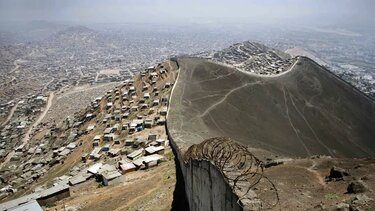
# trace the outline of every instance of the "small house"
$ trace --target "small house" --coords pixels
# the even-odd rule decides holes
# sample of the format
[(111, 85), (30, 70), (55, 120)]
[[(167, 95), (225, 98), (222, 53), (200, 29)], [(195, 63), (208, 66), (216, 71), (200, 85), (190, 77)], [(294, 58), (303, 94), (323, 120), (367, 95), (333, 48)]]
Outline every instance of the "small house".
[(148, 66), (150, 67), (146, 68), (146, 71), (151, 72), (155, 71), (156, 70), (154, 66)]
[(164, 154), (164, 146), (150, 146), (146, 148), (145, 149), (145, 153), (146, 155), (157, 154)]
[(164, 139), (157, 139), (156, 142), (157, 142), (159, 146), (164, 146), (166, 142), (166, 140)]
[(164, 107), (162, 107), (160, 111), (160, 115), (166, 116), (167, 114), (168, 109), (165, 105)]
[(125, 162), (127, 163), (123, 163), (121, 164), (120, 162), (119, 168), (123, 174), (137, 170), (136, 169), (136, 167), (133, 163), (129, 162)]
[(94, 141), (98, 141), (98, 143), (101, 139), (101, 135), (95, 135), (94, 139), (92, 140)]
[(111, 133), (112, 134), (108, 134), (104, 135), (104, 139), (103, 137), (104, 141), (113, 141), (115, 138), (115, 134)]
[(143, 109), (147, 109), (148, 108), (148, 104), (143, 103), (143, 104), (140, 105), (140, 108)]
[(157, 121), (157, 125), (165, 125), (166, 121), (164, 117), (163, 118), (159, 118)]
[(81, 157), (81, 160), (85, 163), (87, 160), (88, 154), (87, 153), (83, 153)]
[(126, 112), (122, 114), (122, 118), (125, 119), (129, 117), (129, 112)]
[(126, 122), (122, 124), (122, 130), (128, 130), (129, 128), (129, 122)]
[(98, 104), (102, 99), (102, 97), (99, 97), (95, 98), (95, 100)]
[(138, 106), (132, 106), (131, 109), (132, 112), (134, 112), (138, 111)]
[(94, 141), (93, 143), (93, 147), (98, 147), (99, 145), (99, 141)]
[(93, 174), (97, 174), (99, 169), (104, 165), (101, 163), (96, 163), (94, 164), (87, 169), (87, 172)]
[(154, 101), (153, 99), (152, 106), (159, 106), (160, 102), (160, 100), (159, 99), (155, 99)]
[(154, 121), (153, 123), (153, 119), (146, 119), (144, 122), (144, 127), (147, 128), (152, 128)]
[(109, 182), (113, 180), (116, 178), (121, 176), (121, 174), (116, 170), (114, 171), (106, 171), (101, 174), (103, 182), (104, 187), (105, 186), (107, 186), (111, 183)]
[(104, 134), (109, 134), (114, 132), (114, 128), (110, 127), (111, 128), (107, 128), (104, 130)]
[(99, 147), (95, 147), (90, 154), (90, 159), (96, 160), (100, 159), (101, 155), (101, 148)]
[(71, 150), (75, 149), (76, 148), (76, 144), (75, 143), (71, 143), (67, 145), (67, 148)]
[(133, 123), (130, 123), (129, 130), (129, 132), (128, 130), (129, 134), (131, 134), (135, 132), (136, 132), (136, 130), (137, 124)]
[(132, 139), (126, 139), (125, 142), (125, 146), (132, 146), (134, 142), (134, 140)]
[(114, 144), (121, 144), (121, 143), (120, 139), (117, 138), (114, 140)]
[(103, 152), (108, 152), (110, 149), (110, 144), (105, 144), (102, 149)]
[(151, 141), (156, 141), (157, 137), (157, 135), (155, 134), (149, 134), (148, 136), (148, 140)]
[(144, 149), (142, 148), (137, 150), (136, 150), (126, 156), (130, 159), (133, 160), (135, 160), (137, 158), (142, 156), (144, 151)]
[(113, 104), (112, 102), (108, 102), (106, 106), (107, 110), (108, 109), (112, 108)]
[(113, 148), (115, 149), (110, 149), (108, 152), (109, 155), (113, 157), (115, 157), (119, 155), (121, 150), (120, 148)]

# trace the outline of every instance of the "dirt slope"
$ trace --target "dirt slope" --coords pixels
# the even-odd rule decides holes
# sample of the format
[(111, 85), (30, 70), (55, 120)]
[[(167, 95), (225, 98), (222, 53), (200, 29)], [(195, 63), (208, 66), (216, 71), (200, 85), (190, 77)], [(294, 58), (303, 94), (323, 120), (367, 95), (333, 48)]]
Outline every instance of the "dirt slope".
[(168, 120), (169, 129), (175, 141), (184, 142), (189, 145), (200, 142), (209, 137), (220, 136), (230, 137), (244, 144), (269, 150), (289, 156), (303, 157), (318, 154), (330, 155), (334, 157), (371, 157), (375, 155), (375, 103), (368, 98), (309, 59), (301, 57), (291, 71), (276, 77), (264, 77), (252, 75), (224, 66), (201, 59), (189, 58), (178, 58), (180, 69), (178, 80), (173, 92)]

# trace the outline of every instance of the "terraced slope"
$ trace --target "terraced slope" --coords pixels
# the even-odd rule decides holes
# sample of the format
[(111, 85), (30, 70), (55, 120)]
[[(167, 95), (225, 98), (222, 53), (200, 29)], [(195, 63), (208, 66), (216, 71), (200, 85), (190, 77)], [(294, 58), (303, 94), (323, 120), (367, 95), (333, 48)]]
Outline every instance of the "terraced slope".
[(210, 137), (223, 136), (229, 137), (244, 144), (265, 149), (290, 156), (308, 156), (316, 154), (323, 154), (338, 157), (366, 157), (375, 155), (375, 103), (365, 96), (308, 58), (300, 57), (291, 70), (275, 76), (261, 76), (236, 70), (232, 68), (210, 62), (202, 59), (188, 58), (177, 59), (180, 67), (180, 73), (173, 91), (168, 119), (169, 130), (175, 141), (189, 145), (198, 143)]

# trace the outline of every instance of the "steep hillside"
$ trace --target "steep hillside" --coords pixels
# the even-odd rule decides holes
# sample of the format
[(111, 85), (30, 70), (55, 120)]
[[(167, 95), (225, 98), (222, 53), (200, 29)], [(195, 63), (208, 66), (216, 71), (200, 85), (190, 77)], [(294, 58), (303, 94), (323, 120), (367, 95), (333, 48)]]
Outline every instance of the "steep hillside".
[(199, 143), (207, 138), (219, 136), (230, 137), (246, 145), (253, 147), (258, 147), (289, 156), (310, 156), (316, 154), (330, 155), (336, 157), (367, 157), (375, 155), (375, 133), (374, 129), (375, 121), (375, 103), (361, 93), (332, 74), (308, 58), (301, 57), (292, 65), (291, 70), (287, 70), (277, 75), (261, 76), (214, 63), (203, 59), (187, 58), (177, 59), (181, 70), (173, 92), (168, 121), (170, 131), (176, 142), (183, 142), (189, 145)]

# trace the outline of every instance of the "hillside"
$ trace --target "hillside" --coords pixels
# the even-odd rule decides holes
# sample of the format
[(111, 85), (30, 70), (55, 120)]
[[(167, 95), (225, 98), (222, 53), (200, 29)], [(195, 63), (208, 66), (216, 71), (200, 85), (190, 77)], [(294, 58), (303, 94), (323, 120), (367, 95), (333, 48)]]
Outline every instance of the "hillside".
[(185, 143), (189, 145), (198, 143), (210, 137), (225, 136), (252, 147), (262, 148), (276, 153), (294, 157), (302, 157), (320, 154), (335, 157), (371, 157), (375, 155), (375, 133), (374, 129), (375, 121), (375, 103), (361, 93), (332, 74), (308, 58), (301, 57), (293, 65), (290, 71), (286, 71), (277, 75), (261, 76), (214, 63), (206, 60), (193, 58), (181, 58), (177, 59), (180, 69), (179, 77), (173, 92), (168, 123), (172, 136), (176, 137), (176, 141)]
[[(130, 79), (126, 80), (111, 90), (107, 90), (103, 96), (95, 98), (85, 109), (78, 110), (71, 116), (66, 116), (61, 123), (43, 127), (38, 127), (31, 135), (30, 139), (22, 143), (16, 150), (12, 150), (2, 159), (0, 171), (0, 210), (9, 210), (24, 204), (35, 201), (46, 210), (154, 210), (155, 206), (160, 210), (167, 210), (172, 206), (174, 186), (176, 181), (175, 172), (174, 157), (168, 142), (165, 127), (165, 117), (169, 103), (169, 95), (176, 77), (175, 66), (174, 62), (167, 61), (145, 69), (139, 74)], [(80, 92), (76, 95), (71, 95), (67, 98), (82, 98)], [(163, 198), (163, 206), (159, 204), (159, 198)]]

